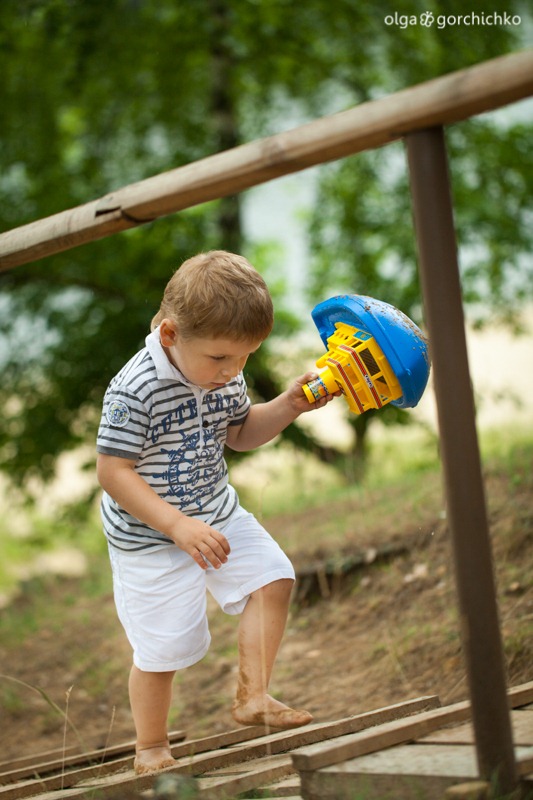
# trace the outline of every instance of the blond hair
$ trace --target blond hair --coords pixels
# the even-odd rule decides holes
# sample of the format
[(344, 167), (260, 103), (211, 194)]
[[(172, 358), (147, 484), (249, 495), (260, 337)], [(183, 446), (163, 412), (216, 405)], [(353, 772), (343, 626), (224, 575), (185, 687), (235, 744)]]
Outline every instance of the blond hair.
[(227, 338), (239, 341), (265, 339), (271, 331), (273, 324), (273, 309), (272, 300), (263, 278), (244, 257), (222, 250), (216, 250), (199, 254), (185, 261), (174, 274), (166, 286), (159, 311), (151, 321), (151, 330), (155, 329), (165, 317), (176, 323), (180, 336), (185, 339), (200, 338)]

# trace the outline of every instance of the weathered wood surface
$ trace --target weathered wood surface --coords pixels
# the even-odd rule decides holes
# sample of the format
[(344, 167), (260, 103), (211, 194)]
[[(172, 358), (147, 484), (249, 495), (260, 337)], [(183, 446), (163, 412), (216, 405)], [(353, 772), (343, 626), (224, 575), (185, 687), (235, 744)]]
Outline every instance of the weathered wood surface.
[(475, 778), (477, 773), (474, 749), (459, 746), (419, 745), (404, 745), (378, 752), (301, 776), (302, 796), (308, 800), (328, 800), (332, 798), (339, 800), (360, 796), (368, 800), (397, 800), (415, 797), (419, 800), (435, 800), (442, 797), (447, 788), (465, 780)]
[[(269, 798), (284, 798), (284, 800), (302, 800), (300, 793), (300, 780), (299, 776), (292, 773), (289, 777), (266, 784), (262, 784), (255, 789), (254, 796)], [(245, 797), (241, 796), (241, 800), (252, 800), (252, 797)]]
[[(456, 704), (418, 714), (414, 717), (403, 720), (396, 720), (349, 735), (342, 736), (330, 741), (304, 747), (293, 753), (293, 762), (300, 772), (314, 771), (383, 749), (418, 739), (448, 725), (462, 723), (469, 719), (471, 711), (469, 701)], [(509, 689), (508, 695), (510, 707), (514, 708), (530, 703), (533, 697), (533, 682)]]
[[(473, 745), (449, 744), (421, 744), (417, 742), (379, 751), (313, 772), (301, 773), (301, 795), (306, 800), (325, 800), (330, 797), (339, 800), (360, 796), (368, 800), (396, 800), (400, 798), (423, 800), (434, 800), (441, 797), (448, 788), (464, 782), (478, 780), (477, 758)], [(528, 774), (533, 756), (533, 747), (516, 747), (517, 764), (520, 775)]]
[(455, 785), (447, 789), (444, 796), (444, 800), (490, 800), (491, 788), (490, 783), (486, 781), (476, 781), (478, 780)]
[(89, 203), (22, 226), (0, 235), (0, 270), (5, 270), (136, 226), (201, 203), (236, 193), (280, 176), (369, 149), (379, 147), (413, 132), (435, 126), (447, 125), (528, 97), (533, 93), (533, 51), (525, 51), (503, 56), (360, 105), (346, 111), (322, 118), (288, 131), (225, 151), (122, 188)]
[(303, 748), (293, 754), (293, 763), (300, 773), (314, 771), (389, 747), (413, 740), (450, 723), (461, 722), (468, 718), (470, 711), (470, 704), (466, 701), (447, 707), (422, 713), (406, 720), (396, 720), (346, 736), (339, 737), (331, 742), (318, 744)]
[[(469, 722), (452, 728), (446, 728), (435, 731), (419, 739), (419, 743), (438, 744), (474, 744), (475, 740), (473, 724)], [(513, 740), (515, 745), (528, 746), (533, 746), (533, 710), (519, 710), (511, 711), (511, 718), (513, 733)]]
[[(72, 747), (64, 750), (56, 749), (37, 755), (29, 756), (0, 763), (0, 785), (17, 781), (29, 776), (39, 775), (40, 777), (69, 768), (82, 765), (99, 767), (103, 764), (115, 760), (126, 754), (130, 759), (135, 747), (135, 740), (107, 747), (81, 752), (78, 747)], [(182, 731), (174, 731), (169, 734), (169, 742), (173, 745), (184, 740), (187, 735)], [(209, 737), (207, 747), (212, 746), (214, 737)]]
[[(460, 723), (465, 713), (470, 714), (469, 703), (461, 703), (418, 715), (414, 718), (385, 724), (367, 731), (301, 749), (293, 754), (293, 761), (300, 769), (302, 800), (351, 800), (355, 795), (370, 800), (409, 800), (414, 796), (419, 800), (433, 800), (444, 795), (447, 790), (458, 784), (478, 779), (478, 764), (470, 722)], [(515, 752), (518, 772), (522, 779), (529, 777), (533, 769), (533, 715), (531, 709), (526, 708), (533, 696), (533, 682), (508, 690), (509, 707), (517, 709), (511, 712), (516, 743)], [(434, 730), (421, 734), (429, 724)], [(318, 769), (312, 765), (323, 764)]]
[(395, 541), (376, 548), (368, 548), (364, 550), (350, 553), (346, 552), (319, 561), (315, 561), (298, 568), (296, 572), (296, 582), (293, 594), (293, 601), (297, 604), (302, 605), (318, 598), (327, 599), (339, 591), (347, 578), (367, 566), (386, 562), (409, 551), (415, 546), (420, 547), (422, 543), (420, 535), (400, 541)]
[[(205, 777), (199, 785), (206, 800), (222, 798), (229, 787), (242, 786), (239, 792), (247, 791), (268, 780), (273, 780), (295, 771), (290, 755), (277, 760), (270, 773), (263, 773), (264, 759), (281, 756), (301, 746), (350, 733), (368, 726), (416, 713), (439, 704), (438, 696), (427, 696), (366, 713), (331, 722), (318, 723), (289, 731), (280, 731), (266, 735), (264, 728), (246, 728), (212, 737), (182, 742), (172, 747), (173, 756), (177, 759), (177, 765), (166, 771)], [(61, 770), (57, 773), (0, 787), (0, 800), (21, 800), (26, 797), (38, 797), (42, 800), (65, 800), (95, 790), (104, 793), (120, 787), (124, 790), (142, 790), (152, 786), (153, 778), (149, 776), (136, 777), (131, 767), (132, 753), (128, 756), (96, 766), (88, 766), (74, 770)], [(225, 771), (216, 777), (214, 771)]]
[[(354, 740), (371, 742), (373, 753), (360, 758), (348, 758), (344, 763), (334, 762), (329, 767), (301, 770), (301, 797), (306, 800), (353, 797), (355, 770), (363, 765), (362, 773), (380, 799), (387, 797), (388, 786), (396, 786), (398, 800), (403, 796), (400, 792), (425, 778), (424, 791), (441, 792), (427, 797), (441, 797), (446, 787), (476, 776), (463, 764), (475, 762), (473, 745), (427, 741), (403, 745), (413, 749), (408, 750), (409, 758), (402, 754), (402, 743), (388, 750), (391, 731), (403, 742), (412, 741), (421, 730), (427, 735), (427, 725), (442, 727), (448, 723), (466, 720), (470, 711), (468, 702), (440, 709), (438, 697), (428, 696), (340, 720), (310, 725), (303, 728), (266, 734), (263, 728), (244, 728), (201, 739), (178, 742), (171, 747), (178, 764), (164, 772), (194, 776), (202, 800), (223, 800), (278, 782), (278, 793), (271, 796), (298, 796), (297, 764), (323, 763), (325, 757), (330, 760), (332, 747), (337, 760), (347, 742), (352, 753)], [(72, 769), (61, 768), (55, 773), (0, 787), (0, 800), (21, 800), (27, 796), (37, 800), (67, 800), (82, 797), (116, 795), (118, 791), (128, 793), (142, 792), (152, 787), (154, 776), (134, 776), (131, 751), (127, 757), (118, 754), (114, 761)], [(517, 748), (520, 772), (525, 775), (533, 770), (533, 746), (526, 718), (533, 722), (533, 709), (512, 712), (517, 721), (521, 739), (530, 746)], [(446, 775), (425, 774), (421, 763), (430, 752), (442, 759), (452, 759), (456, 765), (453, 769), (445, 767)], [(533, 682), (508, 691), (510, 707), (521, 707), (533, 701)], [(397, 763), (409, 764), (409, 768), (383, 768), (383, 758), (396, 751)], [(461, 724), (458, 735), (462, 740), (468, 735)], [(292, 783), (283, 788), (281, 779), (290, 776)], [(415, 763), (417, 776), (411, 776)]]
[(234, 798), (243, 792), (255, 789), (259, 786), (269, 783), (292, 773), (294, 769), (290, 755), (278, 755), (265, 758), (260, 758), (246, 763), (247, 769), (236, 775), (227, 775), (199, 778), (198, 785), (202, 800), (226, 800), (226, 798)]
[[(43, 774), (39, 770), (43, 765), (39, 763), (28, 773), (33, 777), (25, 781), (19, 779), (17, 783), (12, 783), (16, 776), (14, 772), (4, 773), (1, 777), (5, 785), (0, 787), (0, 799), (5, 800), (13, 800), (34, 795), (43, 791), (52, 792), (59, 790), (63, 791), (79, 782), (104, 779), (109, 775), (129, 771), (133, 761), (134, 741), (117, 747), (117, 757), (94, 763), (91, 752), (87, 755), (78, 769), (70, 769), (59, 760), (55, 769), (49, 769), (49, 763), (45, 762)], [(174, 758), (189, 759), (199, 758), (203, 753), (217, 753), (221, 750), (242, 744), (265, 734), (264, 727), (256, 726), (237, 729), (227, 732), (171, 745)], [(172, 739), (177, 742), (183, 740), (183, 734), (179, 731)], [(27, 766), (23, 772), (28, 775)]]

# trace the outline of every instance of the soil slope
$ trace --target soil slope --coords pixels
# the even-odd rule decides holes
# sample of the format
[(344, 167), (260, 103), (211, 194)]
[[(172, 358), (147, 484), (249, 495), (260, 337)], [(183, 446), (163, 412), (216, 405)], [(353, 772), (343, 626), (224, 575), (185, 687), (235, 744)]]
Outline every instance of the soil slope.
[[(389, 516), (355, 535), (347, 522), (341, 544), (305, 550), (300, 546), (291, 554), (298, 570), (312, 577), (300, 580), (271, 690), (286, 703), (310, 709), (318, 720), (336, 719), (427, 694), (438, 694), (444, 704), (467, 697), (454, 585), (449, 532), (444, 515), (434, 508), (417, 509), (415, 525), (413, 508), (397, 506), (393, 526)], [(84, 580), (43, 580), (30, 584), (0, 619), (1, 762), (23, 755), (77, 744), (78, 737), (87, 748), (134, 738), (126, 687), (131, 654), (116, 618), (105, 565), (94, 564), (94, 574)], [(493, 473), (486, 478), (502, 631), (510, 685), (533, 680), (533, 480), (529, 467), (513, 475)], [(229, 712), (236, 679), (236, 620), (210, 607), (213, 646), (204, 661), (177, 676), (171, 728), (185, 730), (189, 738), (235, 728)], [(300, 537), (320, 523), (320, 512), (315, 511), (270, 519), (267, 526), (274, 534), (291, 529)], [(342, 517), (342, 504), (337, 504), (335, 511)], [(343, 519), (354, 518), (349, 507)], [(340, 564), (332, 577), (331, 564)]]

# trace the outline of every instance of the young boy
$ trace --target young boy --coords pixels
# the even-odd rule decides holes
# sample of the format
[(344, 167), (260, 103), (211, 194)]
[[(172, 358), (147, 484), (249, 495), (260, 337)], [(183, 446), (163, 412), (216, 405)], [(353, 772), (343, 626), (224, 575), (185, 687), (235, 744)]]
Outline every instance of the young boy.
[(244, 258), (224, 251), (212, 251), (187, 260), (169, 281), (145, 347), (129, 361), (107, 387), (97, 445), (97, 475), (103, 490), (102, 519), (109, 546), (118, 615), (134, 652), (129, 684), (130, 701), (137, 735), (135, 769), (140, 775), (174, 764), (166, 734), (174, 672), (198, 662), (208, 650), (210, 639), (206, 615), (206, 587), (227, 614), (241, 614), (238, 636), (239, 668), (233, 716), (239, 724), (289, 728), (304, 725), (313, 719), (307, 711), (292, 709), (267, 694), (271, 673), (285, 627), (295, 574), (289, 559), (256, 519), (241, 507), (236, 493), (230, 484), (223, 455), (224, 445), (238, 451), (251, 450), (271, 440), (303, 412), (324, 405), (330, 397), (309, 405), (301, 387), (313, 374), (300, 376), (289, 389), (270, 402), (251, 406), (242, 372), (247, 361), (273, 329), (273, 304), (263, 279)]

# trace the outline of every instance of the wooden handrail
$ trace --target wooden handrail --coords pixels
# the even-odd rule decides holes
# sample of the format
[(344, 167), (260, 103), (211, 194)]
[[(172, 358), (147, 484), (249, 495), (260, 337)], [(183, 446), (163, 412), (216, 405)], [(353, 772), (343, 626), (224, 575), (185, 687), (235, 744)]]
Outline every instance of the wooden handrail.
[(5, 270), (136, 226), (195, 205), (235, 193), (281, 176), (389, 143), (415, 131), (456, 122), (525, 98), (533, 94), (533, 51), (524, 51), (504, 56), (449, 74), (333, 115), (323, 117), (288, 131), (245, 144), (124, 187), (101, 198), (0, 234), (0, 270)]

